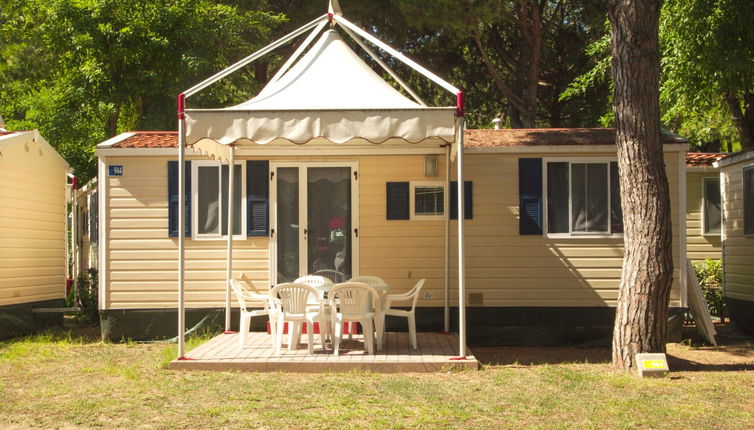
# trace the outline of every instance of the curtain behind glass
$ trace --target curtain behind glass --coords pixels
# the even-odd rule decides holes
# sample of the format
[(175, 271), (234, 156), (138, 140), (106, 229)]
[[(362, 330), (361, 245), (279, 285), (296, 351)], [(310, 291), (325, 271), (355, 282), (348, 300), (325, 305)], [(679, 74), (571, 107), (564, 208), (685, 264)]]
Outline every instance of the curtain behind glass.
[(569, 233), (568, 220), (568, 216), (569, 194), (568, 190), (569, 178), (569, 163), (565, 162), (551, 162), (547, 164), (547, 188), (548, 192), (547, 199), (547, 211), (548, 233)]
[(572, 232), (607, 232), (608, 209), (608, 172), (606, 163), (572, 163), (571, 169), (572, 180), (571, 185)]
[(442, 215), (444, 208), (444, 188), (435, 186), (417, 186), (415, 189), (415, 214), (424, 215)]
[(622, 211), (619, 178), (618, 162), (610, 162), (610, 209), (611, 215), (610, 219), (611, 227), (611, 233), (623, 233), (623, 216)]
[(218, 220), (219, 216), (218, 195), (219, 184), (218, 169), (216, 166), (198, 166), (197, 184), (198, 198), (197, 204), (198, 218), (198, 234), (218, 234), (219, 230), (219, 225)]

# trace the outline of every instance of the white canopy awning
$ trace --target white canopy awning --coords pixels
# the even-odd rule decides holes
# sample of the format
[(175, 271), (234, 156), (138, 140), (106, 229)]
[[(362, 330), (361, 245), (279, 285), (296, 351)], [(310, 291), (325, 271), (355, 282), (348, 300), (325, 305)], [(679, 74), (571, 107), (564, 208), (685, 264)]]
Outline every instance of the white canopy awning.
[(328, 30), (292, 68), (279, 79), (271, 82), (255, 97), (241, 104), (223, 109), (186, 109), (187, 144), (194, 145), (194, 149), (218, 159), (227, 159), (227, 151), (216, 145), (285, 142), (303, 144), (315, 139), (339, 143), (358, 141), (381, 143), (389, 139), (400, 139), (407, 142), (417, 143), (429, 140), (444, 143), (455, 141), (455, 107), (425, 107), (406, 97), (386, 82), (349, 48), (336, 31)]
[[(303, 144), (311, 142), (351, 143), (355, 145), (389, 142), (385, 144), (423, 143), (428, 144), (453, 143), (458, 146), (457, 181), (463, 183), (463, 133), (464, 125), (463, 92), (343, 17), (336, 0), (331, 0), (327, 13), (183, 92), (178, 96), (179, 140), (178, 165), (184, 165), (186, 144), (203, 154), (233, 164), (237, 146), (255, 144)], [(187, 98), (312, 29), (309, 35), (257, 96), (239, 105), (223, 109), (184, 109)], [(380, 49), (457, 97), (457, 105), (453, 107), (427, 107), (418, 95), (381, 59), (371, 49), (366, 42)], [(463, 216), (458, 218), (458, 277), (459, 359), (465, 359), (466, 351), (465, 273)], [(309, 48), (310, 43), (328, 25), (338, 26), (418, 102), (412, 101), (387, 83), (355, 54), (334, 30), (328, 30)], [(185, 343), (185, 298), (184, 265), (185, 255), (184, 234), (178, 234), (178, 360), (184, 359)], [(231, 320), (232, 235), (227, 236), (226, 292), (226, 330), (230, 330)], [(446, 261), (445, 292), (445, 330), (449, 331), (449, 261)], [(178, 196), (185, 193), (185, 169), (178, 169)], [(464, 187), (457, 187), (457, 212), (464, 213)], [(446, 260), (450, 259), (449, 240), (450, 222), (446, 215)], [(228, 230), (233, 231), (232, 198), (228, 212)], [(229, 195), (233, 195), (233, 173), (236, 169), (229, 169)], [(178, 232), (185, 230), (185, 217), (178, 217)], [(178, 199), (178, 214), (185, 211), (185, 199)], [(299, 58), (307, 47), (309, 52)]]

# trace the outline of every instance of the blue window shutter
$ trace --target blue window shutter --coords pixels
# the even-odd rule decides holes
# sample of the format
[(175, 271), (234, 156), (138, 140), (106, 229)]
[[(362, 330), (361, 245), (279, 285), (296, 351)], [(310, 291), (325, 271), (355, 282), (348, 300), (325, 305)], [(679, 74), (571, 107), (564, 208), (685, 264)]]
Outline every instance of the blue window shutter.
[[(464, 181), (464, 219), (473, 219), (473, 185), (472, 181)], [(450, 190), (449, 213), (450, 219), (458, 219), (457, 208), (457, 181), (451, 181), (450, 186)]]
[(247, 236), (267, 236), (269, 233), (269, 160), (248, 160), (246, 168), (247, 210)]
[[(178, 196), (178, 161), (168, 161), (168, 229), (169, 237), (178, 237), (178, 225), (179, 221), (178, 214), (178, 207), (179, 203)], [(185, 161), (185, 237), (191, 237), (191, 168), (190, 161)]]
[(386, 220), (406, 220), (410, 219), (409, 208), (410, 204), (409, 199), (409, 182), (386, 182)]
[(519, 227), (521, 235), (543, 235), (542, 210), (542, 158), (519, 158)]

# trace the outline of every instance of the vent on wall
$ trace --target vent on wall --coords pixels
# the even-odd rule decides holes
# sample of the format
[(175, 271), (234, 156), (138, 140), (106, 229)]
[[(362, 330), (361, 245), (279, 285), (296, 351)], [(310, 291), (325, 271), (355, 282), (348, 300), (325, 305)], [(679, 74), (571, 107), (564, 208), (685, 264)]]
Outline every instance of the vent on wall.
[(468, 305), (471, 306), (483, 306), (484, 304), (483, 293), (469, 293), (468, 296)]

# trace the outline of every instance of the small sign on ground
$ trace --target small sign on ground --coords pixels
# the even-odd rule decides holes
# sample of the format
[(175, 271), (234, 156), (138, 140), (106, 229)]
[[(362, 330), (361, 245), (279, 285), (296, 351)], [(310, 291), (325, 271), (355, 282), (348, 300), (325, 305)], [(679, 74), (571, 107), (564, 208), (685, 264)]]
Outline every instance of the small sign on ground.
[(641, 377), (665, 377), (669, 372), (666, 355), (663, 353), (639, 353), (641, 354), (636, 354), (635, 359), (638, 375)]

